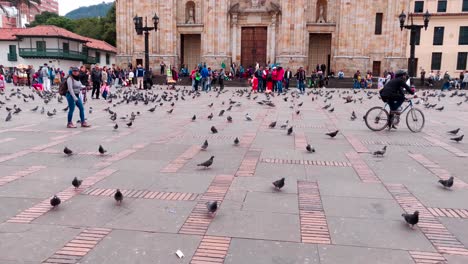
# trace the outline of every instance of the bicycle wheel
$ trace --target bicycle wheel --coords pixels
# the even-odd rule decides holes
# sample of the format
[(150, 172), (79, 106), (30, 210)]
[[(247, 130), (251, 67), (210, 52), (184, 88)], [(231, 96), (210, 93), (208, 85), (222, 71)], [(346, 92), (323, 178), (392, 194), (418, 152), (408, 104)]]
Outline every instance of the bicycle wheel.
[(425, 119), (424, 115), (422, 111), (416, 108), (412, 108), (408, 113), (406, 117), (406, 121), (408, 129), (413, 132), (416, 133), (422, 131), (423, 128), (425, 124)]
[(380, 107), (373, 107), (366, 113), (365, 117), (365, 121), (366, 125), (370, 130), (375, 131), (381, 131), (385, 129), (388, 125), (389, 114), (388, 113), (384, 108)]

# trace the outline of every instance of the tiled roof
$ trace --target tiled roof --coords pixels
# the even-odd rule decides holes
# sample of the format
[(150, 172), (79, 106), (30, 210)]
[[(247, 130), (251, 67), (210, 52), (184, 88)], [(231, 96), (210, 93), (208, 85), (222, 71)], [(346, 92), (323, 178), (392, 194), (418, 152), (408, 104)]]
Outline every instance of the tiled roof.
[(105, 51), (113, 53), (117, 53), (117, 48), (104, 41), (100, 40), (93, 39), (91, 38), (87, 38), (88, 42), (85, 44), (88, 48), (93, 49)]
[(40, 37), (57, 37), (70, 39), (83, 42), (88, 42), (87, 38), (86, 38), (75, 33), (69, 31), (65, 29), (50, 25), (42, 25), (34, 27), (23, 29), (16, 34), (16, 36), (21, 37), (31, 37), (35, 36)]
[(105, 51), (113, 53), (117, 53), (117, 49), (113, 46), (104, 41), (98, 40), (92, 38), (84, 37), (59, 27), (46, 25), (42, 25), (31, 28), (0, 28), (0, 41), (13, 41), (17, 40), (17, 37), (29, 37), (38, 36), (51, 37), (66, 38), (79, 41), (84, 42), (88, 48), (93, 49)]
[(17, 37), (14, 35), (16, 34), (23, 30), (25, 30), (21, 28), (0, 28), (0, 41), (12, 41), (17, 40)]

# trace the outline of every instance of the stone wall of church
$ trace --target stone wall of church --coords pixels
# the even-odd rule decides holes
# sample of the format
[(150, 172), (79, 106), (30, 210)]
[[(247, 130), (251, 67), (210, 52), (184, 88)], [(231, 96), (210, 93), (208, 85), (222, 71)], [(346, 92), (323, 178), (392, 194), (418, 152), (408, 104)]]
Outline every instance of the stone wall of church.
[[(331, 39), (330, 54), (331, 59), (329, 67), (336, 72), (342, 68), (348, 75), (357, 70), (365, 71), (372, 70), (373, 61), (381, 62), (381, 71), (406, 67), (407, 33), (399, 31), (398, 14), (407, 8), (407, 1), (401, 0), (251, 0), (167, 0), (163, 1), (141, 0), (117, 0), (117, 33), (118, 63), (124, 66), (129, 62), (135, 64), (137, 59), (144, 59), (144, 35), (136, 35), (132, 18), (136, 15), (148, 18), (149, 22), (155, 13), (160, 17), (158, 32), (150, 32), (150, 66), (157, 69), (162, 59), (167, 64), (179, 66), (182, 59), (182, 34), (201, 34), (201, 61), (218, 68), (223, 61), (227, 66), (233, 61), (237, 63), (241, 61), (242, 27), (261, 26), (267, 27), (268, 32), (267, 51), (267, 61), (289, 65), (293, 68), (301, 66), (309, 67), (309, 46), (314, 39), (309, 36), (313, 33), (327, 34)], [(383, 26), (381, 35), (375, 35), (375, 13), (383, 13)]]

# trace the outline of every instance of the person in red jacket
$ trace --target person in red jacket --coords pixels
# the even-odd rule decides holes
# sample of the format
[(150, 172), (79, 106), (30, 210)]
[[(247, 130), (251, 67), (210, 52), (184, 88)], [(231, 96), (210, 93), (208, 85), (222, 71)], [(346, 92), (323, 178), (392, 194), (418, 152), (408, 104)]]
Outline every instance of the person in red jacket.
[(277, 89), (278, 75), (278, 70), (276, 66), (274, 68), (273, 66), (272, 75), (273, 91), (274, 93)]

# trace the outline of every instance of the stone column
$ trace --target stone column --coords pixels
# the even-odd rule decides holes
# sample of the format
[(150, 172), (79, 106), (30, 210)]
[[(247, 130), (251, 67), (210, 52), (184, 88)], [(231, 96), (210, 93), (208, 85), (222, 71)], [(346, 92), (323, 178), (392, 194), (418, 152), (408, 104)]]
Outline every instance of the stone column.
[(269, 29), (271, 31), (270, 36), (270, 41), (269, 39), (270, 45), (269, 44), (270, 47), (269, 58), (266, 60), (270, 60), (271, 63), (274, 63), (276, 59), (276, 33), (277, 19), (277, 15), (276, 13), (272, 15), (271, 19), (271, 23)]
[(231, 41), (232, 57), (232, 62), (234, 62), (236, 61), (237, 53), (236, 55), (237, 44), (237, 40), (238, 22), (238, 15), (236, 14), (232, 14), (231, 23), (231, 28), (232, 37)]

